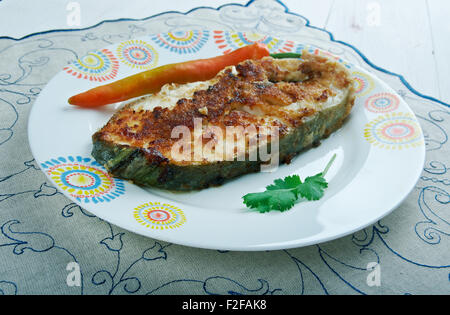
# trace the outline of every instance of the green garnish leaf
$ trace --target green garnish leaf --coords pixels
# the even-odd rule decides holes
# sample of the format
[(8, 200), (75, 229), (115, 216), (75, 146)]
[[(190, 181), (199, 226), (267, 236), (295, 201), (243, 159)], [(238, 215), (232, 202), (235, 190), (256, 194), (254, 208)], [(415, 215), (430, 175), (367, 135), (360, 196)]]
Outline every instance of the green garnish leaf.
[(261, 213), (276, 209), (280, 211), (284, 211), (292, 208), (297, 199), (298, 199), (296, 195), (292, 190), (281, 189), (279, 190), (267, 190), (261, 193), (252, 193), (248, 194), (243, 197), (245, 204), (251, 208), (254, 208)]
[(276, 179), (273, 184), (266, 187), (267, 190), (274, 190), (287, 189), (291, 189), (296, 187), (302, 183), (299, 176), (297, 175), (291, 175), (293, 176), (288, 176), (283, 179)]
[(242, 197), (245, 205), (262, 213), (272, 211), (270, 210), (285, 211), (293, 207), (300, 197), (309, 200), (318, 200), (323, 197), (324, 191), (328, 186), (328, 184), (324, 177), (328, 171), (336, 157), (336, 155), (333, 156), (325, 168), (324, 171), (312, 176), (307, 177), (303, 183), (298, 175), (294, 175), (288, 176), (283, 179), (276, 179), (273, 184), (266, 187), (266, 191), (257, 193), (249, 193)]
[(319, 200), (324, 194), (324, 189), (328, 187), (328, 184), (322, 174), (320, 173), (313, 176), (307, 177), (304, 182), (303, 185), (299, 185), (297, 189), (298, 189), (299, 195), (308, 200)]

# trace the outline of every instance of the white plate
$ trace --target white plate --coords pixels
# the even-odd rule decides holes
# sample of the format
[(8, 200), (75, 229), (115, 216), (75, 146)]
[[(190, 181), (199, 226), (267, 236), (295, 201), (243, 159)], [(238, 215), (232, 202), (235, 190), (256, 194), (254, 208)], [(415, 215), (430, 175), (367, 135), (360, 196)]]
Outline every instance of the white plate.
[[(222, 186), (189, 193), (175, 193), (154, 189), (145, 189), (124, 181), (110, 177), (102, 166), (96, 163), (91, 156), (91, 135), (106, 123), (120, 104), (111, 105), (98, 109), (83, 109), (71, 106), (66, 102), (70, 96), (98, 85), (118, 79), (146, 69), (164, 64), (214, 56), (255, 41), (262, 41), (268, 44), (272, 52), (290, 51), (295, 52), (305, 48), (303, 44), (256, 34), (232, 33), (221, 31), (188, 31), (146, 36), (107, 47), (90, 53), (67, 67), (51, 80), (33, 105), (29, 120), (29, 141), (34, 157), (52, 182), (70, 199), (99, 217), (113, 224), (142, 235), (179, 244), (197, 247), (226, 250), (268, 250), (305, 246), (338, 238), (361, 229), (375, 222), (397, 207), (413, 188), (422, 170), (425, 154), (424, 141), (419, 123), (408, 105), (389, 87), (371, 74), (340, 59), (353, 73), (356, 79), (357, 98), (349, 120), (318, 147), (302, 153), (289, 164), (280, 166), (276, 172), (245, 175)], [(245, 193), (261, 191), (275, 179), (298, 173), (303, 178), (321, 171), (335, 152), (337, 158), (327, 175), (329, 186), (321, 200), (313, 202), (301, 202), (289, 211), (281, 212), (274, 211), (262, 214), (246, 209), (241, 198)], [(325, 53), (311, 46), (305, 46), (314, 53)], [(80, 187), (80, 180), (84, 180), (84, 187)]]

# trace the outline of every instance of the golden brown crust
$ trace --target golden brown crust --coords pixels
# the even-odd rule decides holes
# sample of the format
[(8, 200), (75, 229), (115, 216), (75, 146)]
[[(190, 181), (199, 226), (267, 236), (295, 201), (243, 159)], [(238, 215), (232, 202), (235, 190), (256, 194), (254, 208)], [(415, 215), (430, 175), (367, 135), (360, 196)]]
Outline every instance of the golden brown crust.
[(170, 156), (169, 152), (171, 147), (176, 140), (171, 138), (171, 131), (178, 126), (185, 126), (192, 130), (194, 129), (194, 118), (203, 118), (207, 123), (224, 128), (228, 126), (267, 125), (266, 117), (277, 117), (272, 123), (278, 125), (281, 131), (301, 125), (303, 118), (314, 114), (315, 110), (313, 106), (305, 107), (295, 111), (287, 110), (286, 106), (299, 102), (305, 102), (315, 104), (326, 102), (335, 93), (329, 88), (332, 84), (338, 89), (347, 89), (351, 83), (350, 75), (342, 66), (335, 63), (326, 58), (312, 55), (304, 54), (303, 60), (277, 60), (267, 57), (257, 61), (249, 60), (243, 62), (236, 66), (236, 72), (230, 67), (219, 73), (216, 81), (206, 89), (196, 91), (191, 98), (181, 98), (176, 102), (176, 106), (169, 108), (157, 106), (152, 111), (135, 109), (131, 104), (126, 106), (114, 115), (108, 123), (94, 136), (99, 140), (119, 142), (157, 152), (163, 157)]

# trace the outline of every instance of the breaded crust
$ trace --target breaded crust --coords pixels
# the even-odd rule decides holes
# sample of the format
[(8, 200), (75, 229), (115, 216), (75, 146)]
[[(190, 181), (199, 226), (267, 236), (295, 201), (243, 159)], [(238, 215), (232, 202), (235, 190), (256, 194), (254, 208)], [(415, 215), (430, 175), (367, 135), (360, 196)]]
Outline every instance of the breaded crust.
[[(277, 127), (280, 132), (280, 162), (287, 162), (301, 150), (310, 146), (340, 127), (350, 112), (354, 100), (352, 79), (347, 69), (340, 64), (325, 57), (304, 53), (301, 59), (275, 59), (268, 57), (258, 60), (247, 60), (234, 67), (229, 67), (220, 72), (215, 78), (202, 84), (197, 88), (186, 89), (185, 97), (170, 98), (171, 93), (180, 96), (186, 87), (182, 85), (171, 85), (164, 87), (160, 93), (144, 97), (125, 106), (114, 115), (106, 125), (93, 135), (94, 148), (93, 156), (115, 176), (135, 181), (139, 184), (179, 190), (186, 190), (202, 188), (217, 184), (226, 179), (257, 170), (262, 161), (236, 161), (219, 161), (206, 158), (200, 161), (178, 161), (172, 158), (171, 148), (178, 139), (172, 137), (172, 131), (178, 126), (184, 126), (193, 132), (195, 119), (201, 118), (203, 130), (203, 138), (211, 139), (209, 126), (216, 126), (225, 132), (228, 126), (257, 127)], [(132, 170), (139, 165), (147, 170)], [(195, 179), (198, 175), (203, 179)]]

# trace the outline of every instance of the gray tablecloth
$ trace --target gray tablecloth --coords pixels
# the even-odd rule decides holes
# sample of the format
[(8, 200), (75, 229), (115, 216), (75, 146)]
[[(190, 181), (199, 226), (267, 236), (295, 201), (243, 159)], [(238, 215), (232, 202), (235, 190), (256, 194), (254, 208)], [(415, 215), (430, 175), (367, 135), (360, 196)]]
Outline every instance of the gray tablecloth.
[[(142, 20), (122, 20), (103, 23), (85, 30), (44, 32), (19, 39), (0, 38), (0, 294), (232, 294), (420, 294), (425, 293), (450, 294), (450, 243), (449, 148), (447, 132), (450, 128), (449, 105), (423, 96), (408, 85), (403, 78), (373, 65), (355, 48), (345, 43), (333, 41), (329, 33), (310, 26), (305, 18), (292, 13), (278, 1), (255, 0), (245, 6), (228, 5), (216, 10), (203, 8), (187, 13), (165, 13)], [(415, 111), (425, 133), (427, 157), (421, 178), (409, 196), (393, 213), (372, 226), (342, 239), (304, 248), (266, 252), (233, 252), (196, 249), (163, 242), (139, 236), (103, 221), (71, 202), (52, 186), (34, 161), (27, 142), (27, 118), (34, 101), (47, 82), (67, 64), (90, 51), (120, 41), (147, 34), (186, 29), (202, 28), (260, 32), (316, 45), (364, 67), (379, 76), (397, 91)]]

